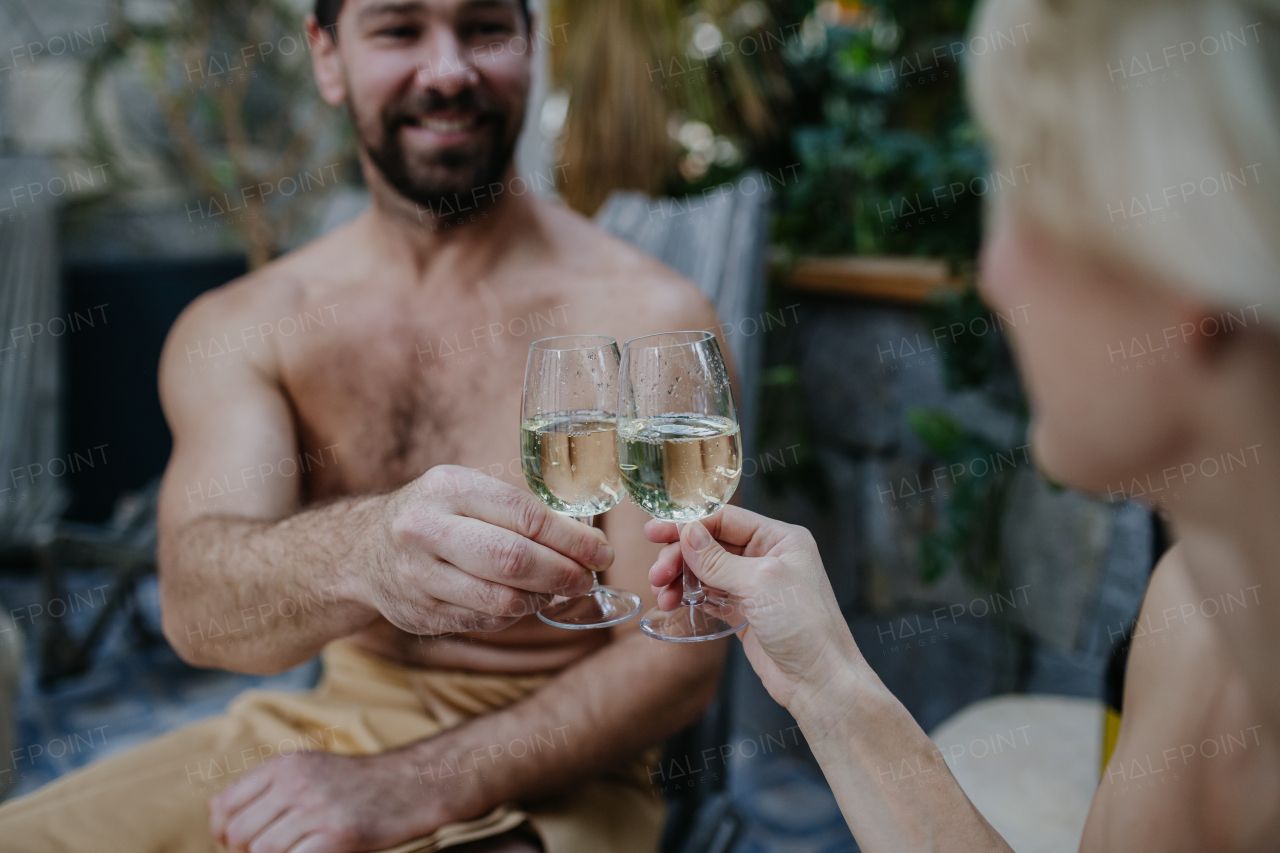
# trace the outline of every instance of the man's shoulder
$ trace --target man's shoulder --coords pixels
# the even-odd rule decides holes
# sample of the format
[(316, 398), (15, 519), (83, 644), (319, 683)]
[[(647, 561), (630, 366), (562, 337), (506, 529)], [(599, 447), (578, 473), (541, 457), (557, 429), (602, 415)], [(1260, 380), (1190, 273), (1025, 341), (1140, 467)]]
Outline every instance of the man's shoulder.
[(348, 250), (355, 237), (353, 222), (323, 236), (225, 284), (205, 292), (184, 309), (169, 332), (166, 351), (171, 350), (179, 341), (221, 336), (266, 323), (274, 323), (303, 309), (326, 289), (346, 280), (354, 254)]
[(659, 260), (628, 243), (606, 232), (589, 219), (563, 206), (548, 204), (548, 216), (554, 221), (558, 238), (575, 273), (591, 280), (594, 288), (626, 310), (630, 318), (644, 326), (654, 324), (661, 329), (692, 326), (703, 327), (715, 321), (714, 309), (696, 284)]

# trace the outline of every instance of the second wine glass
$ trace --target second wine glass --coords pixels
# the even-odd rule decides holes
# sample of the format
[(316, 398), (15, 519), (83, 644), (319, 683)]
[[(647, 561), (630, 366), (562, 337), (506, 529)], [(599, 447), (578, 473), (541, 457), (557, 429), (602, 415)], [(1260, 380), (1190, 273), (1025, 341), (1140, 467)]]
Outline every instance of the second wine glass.
[[(616, 409), (619, 351), (615, 338), (602, 336), (559, 336), (532, 342), (528, 359), (522, 406), (522, 467), (525, 479), (536, 496), (552, 510), (591, 525), (594, 517), (614, 507), (623, 495), (616, 455)], [(597, 576), (589, 593), (574, 597), (557, 596), (537, 614), (541, 620), (554, 626), (570, 629), (604, 628), (624, 622), (638, 614), (642, 603), (636, 594), (620, 588), (600, 585)]]
[[(681, 523), (708, 517), (722, 508), (736, 490), (741, 474), (742, 444), (729, 376), (715, 334), (701, 331), (683, 331), (644, 336), (627, 342), (622, 355), (617, 411), (618, 457), (622, 478), (632, 500), (654, 518)], [(657, 607), (642, 616), (640, 629), (652, 638), (673, 642), (710, 641), (735, 632), (746, 625), (740, 599), (715, 591), (707, 592), (686, 564), (683, 570), (682, 605), (667, 613)]]

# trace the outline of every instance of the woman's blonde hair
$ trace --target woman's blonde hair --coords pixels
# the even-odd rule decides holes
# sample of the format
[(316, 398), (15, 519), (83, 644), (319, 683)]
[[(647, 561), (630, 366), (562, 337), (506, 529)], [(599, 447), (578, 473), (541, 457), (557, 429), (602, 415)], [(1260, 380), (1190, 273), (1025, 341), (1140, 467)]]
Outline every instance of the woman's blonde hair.
[(1256, 311), (1280, 322), (1280, 0), (986, 0), (976, 15), (970, 43), (988, 46), (969, 66), (969, 98), (994, 147), (997, 172), (1020, 170), (1028, 179), (994, 194), (995, 204), (1049, 234), (1118, 257), (1210, 303), (1231, 307), (1258, 306)]

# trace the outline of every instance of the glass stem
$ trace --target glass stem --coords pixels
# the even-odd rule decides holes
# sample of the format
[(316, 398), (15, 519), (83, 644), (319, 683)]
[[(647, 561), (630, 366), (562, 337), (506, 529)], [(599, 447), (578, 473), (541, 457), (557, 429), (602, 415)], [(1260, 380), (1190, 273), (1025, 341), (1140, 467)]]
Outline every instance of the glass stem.
[[(599, 576), (598, 572), (592, 571), (593, 583), (591, 590), (586, 595), (592, 595), (600, 590)], [(594, 526), (594, 516), (575, 516), (576, 520), (589, 526)]]
[[(681, 604), (687, 606), (694, 606), (702, 604), (706, 599), (701, 582), (691, 570), (687, 564), (682, 561), (682, 579), (683, 591)], [(684, 524), (677, 524), (677, 530), (682, 533)]]

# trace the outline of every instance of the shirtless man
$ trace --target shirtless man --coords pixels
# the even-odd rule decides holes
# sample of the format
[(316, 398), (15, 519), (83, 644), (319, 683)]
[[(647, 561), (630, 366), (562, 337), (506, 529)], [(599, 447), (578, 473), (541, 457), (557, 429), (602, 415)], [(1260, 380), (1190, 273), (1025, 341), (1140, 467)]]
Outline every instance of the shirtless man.
[[(641, 636), (634, 621), (611, 630), (566, 631), (543, 624), (533, 614), (552, 592), (585, 592), (592, 568), (653, 602), (645, 576), (658, 550), (643, 537), (644, 513), (626, 501), (605, 515), (601, 531), (550, 513), (525, 488), (518, 463), (521, 398), (528, 344), (541, 336), (593, 333), (624, 340), (651, 332), (713, 327), (715, 312), (692, 284), (564, 208), (524, 193), (511, 164), (530, 82), (529, 16), (519, 0), (350, 0), (320, 4), (310, 26), (315, 74), (324, 99), (350, 108), (372, 207), (352, 223), (194, 302), (174, 325), (162, 357), (159, 387), (175, 443), (161, 494), (159, 559), (164, 633), (183, 658), (196, 665), (256, 673), (278, 673), (306, 661), (340, 637), (411, 684), (417, 669), (548, 679), (517, 701), (396, 749), (363, 756), (316, 750), (264, 760), (212, 798), (210, 813), (173, 817), (172, 837), (116, 840), (112, 809), (167, 808), (171, 791), (130, 789), (107, 760), (100, 792), (131, 790), (94, 825), (84, 803), (40, 812), (41, 795), (57, 796), (61, 782), (0, 810), (0, 836), (28, 840), (20, 850), (60, 849), (55, 824), (79, 820), (82, 843), (105, 849), (212, 850), (212, 841), (255, 853), (335, 853), (381, 849), (491, 812), (502, 804), (540, 799), (606, 773), (695, 720), (715, 690), (725, 644), (666, 645)], [(661, 825), (661, 806), (641, 814), (598, 814), (628, 836), (620, 847), (583, 835), (590, 850), (654, 848)], [(484, 850), (521, 851), (554, 847), (525, 827), (479, 842)], [(481, 768), (462, 784), (434, 785), (424, 774), (478, 754)], [(483, 761), (493, 746), (531, 740), (534, 732), (550, 733), (555, 747)], [(165, 759), (163, 769), (182, 781), (182, 761)], [(357, 730), (366, 723), (358, 704), (348, 707)]]

